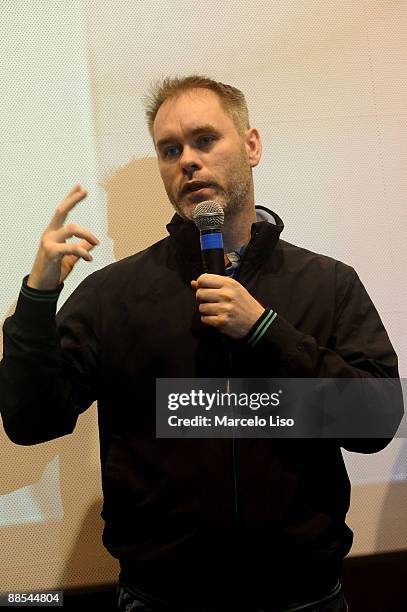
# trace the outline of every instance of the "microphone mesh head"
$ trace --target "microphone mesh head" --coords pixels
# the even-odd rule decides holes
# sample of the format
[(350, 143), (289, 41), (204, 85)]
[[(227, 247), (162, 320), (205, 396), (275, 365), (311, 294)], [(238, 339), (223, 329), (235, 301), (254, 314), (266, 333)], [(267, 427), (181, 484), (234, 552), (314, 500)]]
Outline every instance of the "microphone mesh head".
[(205, 201), (198, 204), (195, 208), (193, 214), (193, 219), (195, 224), (199, 230), (218, 229), (222, 227), (224, 222), (224, 211), (220, 205), (212, 201)]

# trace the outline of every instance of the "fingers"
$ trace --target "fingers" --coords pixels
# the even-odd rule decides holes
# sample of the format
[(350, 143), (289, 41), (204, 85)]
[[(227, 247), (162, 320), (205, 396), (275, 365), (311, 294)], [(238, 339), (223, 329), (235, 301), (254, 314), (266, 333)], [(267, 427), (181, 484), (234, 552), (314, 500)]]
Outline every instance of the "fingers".
[[(41, 245), (43, 250), (48, 260), (55, 263), (59, 261), (65, 256), (75, 256), (75, 259), (70, 259), (69, 263), (71, 270), (77, 258), (81, 258), (87, 261), (92, 261), (93, 259), (89, 252), (93, 248), (100, 243), (98, 240), (91, 232), (75, 224), (71, 224), (54, 231), (48, 231), (43, 237)], [(83, 238), (78, 242), (64, 242), (68, 239), (74, 237)]]
[(219, 302), (224, 300), (229, 301), (232, 297), (233, 285), (237, 282), (230, 278), (213, 274), (203, 274), (196, 280), (192, 280), (191, 283), (192, 288), (196, 291), (196, 299), (200, 302)]
[(55, 212), (47, 229), (54, 230), (60, 228), (63, 224), (69, 212), (74, 208), (76, 204), (87, 196), (87, 190), (82, 188), (78, 182), (70, 191), (63, 201), (60, 203)]
[[(94, 249), (96, 245), (91, 243), (86, 240), (82, 240), (77, 243), (68, 243), (71, 244), (75, 244), (79, 247), (85, 249), (88, 253), (93, 249)], [(90, 254), (90, 259), (87, 260), (92, 262), (93, 258)]]
[[(77, 183), (70, 191), (55, 211), (50, 223), (42, 234), (40, 243), (29, 278), (31, 287), (44, 290), (53, 289), (69, 275), (79, 258), (89, 261), (93, 261), (89, 251), (100, 242), (92, 233), (76, 224), (63, 225), (69, 212), (75, 205), (87, 195), (87, 191)], [(80, 238), (78, 242), (68, 241), (72, 237)]]
[(95, 246), (99, 244), (99, 240), (89, 231), (76, 224), (69, 224), (57, 230), (55, 230), (52, 237), (54, 241), (59, 242), (63, 242), (68, 239), (74, 237), (81, 238), (83, 239), (92, 245)]
[(225, 291), (219, 291), (219, 289), (197, 289), (196, 294), (196, 300), (199, 302), (215, 302), (228, 301), (232, 297)]
[(92, 261), (93, 258), (90, 254), (88, 249), (80, 243), (63, 243), (54, 245), (53, 254), (54, 260), (57, 261), (66, 255), (74, 255), (78, 258), (81, 258), (87, 261)]
[[(78, 244), (83, 247), (88, 251), (90, 251), (97, 245), (90, 243), (86, 240), (81, 240)], [(99, 245), (99, 242), (98, 243)]]
[(216, 288), (218, 289), (229, 283), (234, 280), (233, 279), (223, 276), (212, 274), (204, 273), (196, 280), (191, 281), (191, 285), (195, 288), (199, 287), (212, 288)]

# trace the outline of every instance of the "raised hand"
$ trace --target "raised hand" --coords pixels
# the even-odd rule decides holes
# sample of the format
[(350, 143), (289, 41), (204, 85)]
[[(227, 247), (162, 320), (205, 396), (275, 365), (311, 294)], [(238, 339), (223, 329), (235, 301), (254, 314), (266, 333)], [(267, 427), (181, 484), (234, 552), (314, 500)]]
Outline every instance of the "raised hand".
[[(71, 190), (65, 198), (58, 206), (49, 224), (42, 235), (38, 251), (30, 274), (27, 282), (28, 286), (42, 290), (49, 290), (56, 289), (60, 283), (64, 281), (80, 258), (92, 262), (92, 257), (89, 252), (93, 247), (99, 244), (98, 239), (89, 231), (75, 224), (64, 225), (69, 212), (83, 199), (87, 196), (87, 191), (78, 183)], [(73, 237), (82, 239), (78, 242), (66, 242), (66, 240)]]

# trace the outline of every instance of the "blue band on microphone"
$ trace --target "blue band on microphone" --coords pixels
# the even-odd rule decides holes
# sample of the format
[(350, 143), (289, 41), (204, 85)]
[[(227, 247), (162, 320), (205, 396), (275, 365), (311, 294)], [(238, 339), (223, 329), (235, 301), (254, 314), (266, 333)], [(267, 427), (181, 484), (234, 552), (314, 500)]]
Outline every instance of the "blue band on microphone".
[(201, 250), (214, 249), (223, 249), (223, 238), (222, 233), (218, 232), (213, 233), (203, 234), (200, 236), (201, 246)]

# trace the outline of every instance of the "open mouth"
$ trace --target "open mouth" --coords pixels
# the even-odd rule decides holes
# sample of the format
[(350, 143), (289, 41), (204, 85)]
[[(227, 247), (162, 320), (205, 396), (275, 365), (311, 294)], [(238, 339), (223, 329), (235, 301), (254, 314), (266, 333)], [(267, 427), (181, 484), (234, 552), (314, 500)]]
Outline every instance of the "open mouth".
[(188, 194), (202, 191), (206, 189), (213, 188), (212, 184), (200, 182), (196, 181), (198, 182), (191, 183), (190, 185), (186, 185), (183, 190), (183, 194)]

